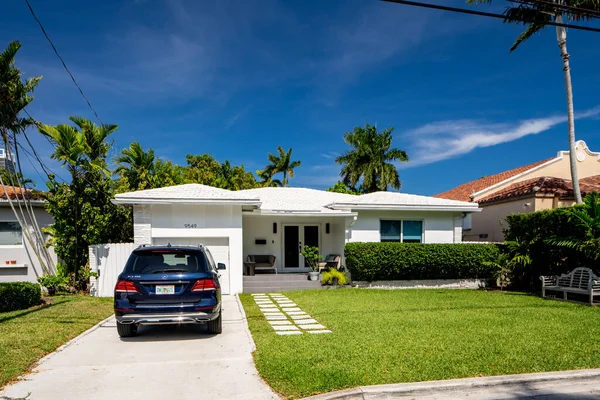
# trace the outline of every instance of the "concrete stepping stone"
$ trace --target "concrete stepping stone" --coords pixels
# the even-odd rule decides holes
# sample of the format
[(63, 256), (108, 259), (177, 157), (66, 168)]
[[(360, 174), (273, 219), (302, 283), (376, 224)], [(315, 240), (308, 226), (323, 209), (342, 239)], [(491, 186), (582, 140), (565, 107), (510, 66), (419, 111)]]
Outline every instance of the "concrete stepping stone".
[(250, 295), (254, 296), (266, 296), (266, 294), (264, 293), (254, 293)]
[(276, 331), (276, 334), (281, 335), (300, 335), (303, 333), (300, 331)]
[(303, 311), (299, 310), (301, 311), (293, 311), (285, 310), (288, 315), (309, 315), (307, 314)]
[(275, 320), (277, 321), (268, 321), (272, 326), (279, 325), (293, 325), (293, 323), (291, 321), (285, 320), (286, 321), (282, 320), (281, 321)]
[(309, 315), (290, 315), (290, 318), (295, 321), (298, 320), (308, 319), (312, 319), (313, 318)]
[(332, 333), (332, 331), (330, 330), (311, 330), (306, 332), (306, 333), (315, 334), (321, 334), (328, 333)]
[(285, 303), (277, 302), (279, 306), (283, 308), (285, 307), (289, 308), (290, 307), (296, 307), (298, 306), (294, 303)]
[(315, 324), (304, 324), (302, 320), (301, 320), (297, 322), (299, 328), (306, 330), (322, 330), (326, 329), (326, 327), (322, 325), (317, 323)]
[(282, 310), (287, 313), (292, 312), (300, 312), (302, 311), (299, 307), (283, 308), (282, 306)]
[(283, 320), (287, 320), (287, 317), (283, 315), (268, 315), (266, 316), (265, 316), (268, 321)]
[(284, 316), (284, 314), (280, 312), (264, 312), (264, 315), (267, 316)]
[(294, 320), (295, 323), (299, 325), (302, 324), (307, 324), (305, 325), (312, 324), (318, 324), (318, 321), (314, 319), (310, 318), (302, 318), (304, 319), (300, 319)]
[(274, 330), (279, 331), (298, 331), (299, 329), (299, 328), (293, 325), (282, 325), (278, 326), (272, 326)]
[(267, 293), (271, 296), (284, 296), (280, 293)]
[(260, 310), (263, 312), (279, 312), (279, 309), (276, 307), (260, 307)]

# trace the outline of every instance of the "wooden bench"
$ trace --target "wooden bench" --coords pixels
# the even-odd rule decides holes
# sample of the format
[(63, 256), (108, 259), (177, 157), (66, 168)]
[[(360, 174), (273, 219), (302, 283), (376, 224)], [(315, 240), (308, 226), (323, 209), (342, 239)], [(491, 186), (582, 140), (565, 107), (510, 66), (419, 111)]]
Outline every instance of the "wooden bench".
[(568, 293), (583, 294), (589, 296), (589, 301), (590, 305), (594, 305), (593, 300), (594, 296), (600, 296), (600, 278), (594, 274), (592, 270), (588, 268), (580, 267), (567, 274), (563, 274), (559, 276), (540, 276), (540, 280), (542, 281), (542, 297), (546, 297), (546, 291), (563, 292), (563, 300), (568, 300)]

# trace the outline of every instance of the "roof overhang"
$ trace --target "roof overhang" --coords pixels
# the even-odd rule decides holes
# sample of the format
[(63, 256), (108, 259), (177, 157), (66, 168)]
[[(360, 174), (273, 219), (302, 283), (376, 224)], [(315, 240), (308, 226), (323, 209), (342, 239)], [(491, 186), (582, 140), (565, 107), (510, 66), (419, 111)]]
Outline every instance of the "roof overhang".
[(358, 215), (358, 213), (349, 211), (345, 212), (337, 211), (330, 211), (332, 212), (313, 210), (315, 211), (307, 210), (290, 211), (286, 210), (265, 210), (257, 209), (252, 211), (247, 212), (243, 212), (243, 215), (248, 216), (286, 216), (309, 217), (353, 217)]
[(162, 198), (152, 198), (154, 199), (129, 197), (127, 198), (116, 198), (111, 200), (113, 204), (120, 205), (161, 205), (178, 204), (201, 205), (222, 205), (220, 206), (228, 205), (249, 206), (258, 208), (262, 203), (256, 199), (184, 199)]
[(362, 210), (385, 211), (427, 211), (450, 212), (480, 212), (483, 211), (479, 208), (477, 203), (471, 203), (475, 206), (451, 205), (407, 205), (385, 204), (361, 204), (339, 203), (335, 203), (328, 206), (330, 208), (338, 210)]

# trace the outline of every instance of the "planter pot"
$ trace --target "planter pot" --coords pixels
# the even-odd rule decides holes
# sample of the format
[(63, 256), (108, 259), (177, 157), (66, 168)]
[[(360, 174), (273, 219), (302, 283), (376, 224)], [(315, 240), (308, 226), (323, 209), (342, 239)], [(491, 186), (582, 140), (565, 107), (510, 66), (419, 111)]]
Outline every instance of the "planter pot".
[(333, 277), (332, 280), (332, 284), (333, 286), (337, 286), (338, 284), (338, 277)]
[(314, 272), (308, 272), (309, 280), (314, 281), (318, 281), (320, 276), (320, 273), (316, 271), (312, 271)]
[(56, 288), (54, 287), (49, 287), (48, 289), (47, 287), (48, 294), (49, 296), (53, 296), (56, 295)]

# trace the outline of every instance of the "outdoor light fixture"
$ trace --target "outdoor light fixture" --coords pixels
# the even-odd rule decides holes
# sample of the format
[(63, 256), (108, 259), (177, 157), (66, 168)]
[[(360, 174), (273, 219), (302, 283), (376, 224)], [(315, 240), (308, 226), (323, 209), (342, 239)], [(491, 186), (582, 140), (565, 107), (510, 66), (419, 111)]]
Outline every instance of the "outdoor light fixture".
[(273, 234), (277, 234), (277, 224), (275, 221), (273, 224)]
[(330, 224), (328, 223), (327, 222), (325, 226), (326, 228), (326, 234), (329, 234), (330, 232)]

